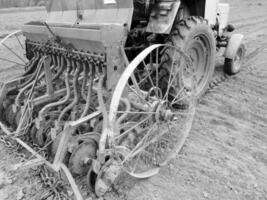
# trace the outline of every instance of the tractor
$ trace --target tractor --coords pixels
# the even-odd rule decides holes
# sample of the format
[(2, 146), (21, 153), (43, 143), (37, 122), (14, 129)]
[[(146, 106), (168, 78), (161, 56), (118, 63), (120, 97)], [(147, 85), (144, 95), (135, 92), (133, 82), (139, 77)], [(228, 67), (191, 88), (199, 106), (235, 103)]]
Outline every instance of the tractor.
[(148, 178), (157, 174), (181, 149), (191, 129), (197, 102), (208, 88), (214, 73), (216, 53), (220, 48), (225, 48), (225, 73), (233, 75), (240, 71), (245, 52), (242, 34), (233, 34), (234, 26), (228, 23), (229, 5), (215, 0), (87, 0), (49, 0), (46, 7), (47, 15), (46, 21), (34, 21), (24, 24), (21, 30), (7, 35), (0, 43), (1, 59), (8, 69), (11, 64), (22, 71), (16, 78), (2, 82), (0, 91), (1, 129), (7, 137), (29, 151), (32, 155), (30, 160), (16, 165), (17, 170), (35, 166), (44, 165), (53, 171), (64, 175), (72, 188), (76, 199), (83, 199), (77, 179), (84, 179), (87, 183), (88, 189), (98, 196), (103, 196), (116, 181), (122, 172), (138, 179)]

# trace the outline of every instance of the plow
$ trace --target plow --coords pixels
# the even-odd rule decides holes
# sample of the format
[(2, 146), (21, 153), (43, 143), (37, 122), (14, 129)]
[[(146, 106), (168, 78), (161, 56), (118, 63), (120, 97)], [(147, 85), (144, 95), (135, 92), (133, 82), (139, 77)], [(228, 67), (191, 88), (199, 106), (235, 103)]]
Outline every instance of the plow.
[(230, 6), (214, 1), (188, 1), (164, 0), (152, 1), (112, 0), (81, 2), (83, 1), (50, 1), (47, 5), (48, 16), (45, 22), (30, 22), (24, 25), (21, 31), (17, 31), (7, 36), (0, 42), (2, 55), (0, 59), (7, 65), (14, 65), (23, 71), (17, 78), (2, 82), (0, 91), (1, 129), (5, 136), (25, 149), (32, 154), (26, 160), (16, 165), (17, 170), (44, 165), (52, 171), (63, 177), (73, 190), (75, 199), (84, 199), (78, 183), (81, 178), (87, 183), (87, 190), (99, 197), (109, 191), (121, 174), (125, 173), (137, 179), (149, 178), (159, 173), (161, 168), (167, 165), (181, 150), (191, 129), (198, 100), (208, 88), (214, 72), (216, 49), (225, 48), (225, 71), (231, 75), (239, 72), (244, 54), (243, 36), (239, 34), (227, 35), (234, 30), (233, 25), (228, 25), (225, 14)]

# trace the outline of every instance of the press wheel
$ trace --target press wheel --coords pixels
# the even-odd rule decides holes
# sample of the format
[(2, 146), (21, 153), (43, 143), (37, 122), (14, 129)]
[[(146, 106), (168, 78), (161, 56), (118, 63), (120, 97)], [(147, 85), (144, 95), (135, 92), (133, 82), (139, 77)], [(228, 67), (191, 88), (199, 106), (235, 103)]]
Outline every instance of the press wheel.
[[(192, 79), (190, 84), (183, 84), (179, 78), (178, 74), (184, 72), (184, 66), (192, 65), (190, 58), (177, 48), (169, 45), (152, 45), (139, 54), (127, 67), (119, 80), (112, 97), (109, 114), (109, 128), (102, 135), (101, 141), (105, 141), (106, 137), (109, 143), (104, 145), (119, 149), (125, 149), (121, 154), (122, 159), (121, 165), (124, 170), (132, 176), (138, 178), (146, 178), (157, 174), (161, 166), (166, 165), (181, 149), (188, 135), (191, 128), (195, 111), (194, 80)], [(161, 66), (167, 58), (162, 56), (167, 51), (172, 52), (172, 62), (170, 68), (170, 72), (168, 77), (160, 75), (165, 72)], [(181, 87), (178, 91), (176, 86), (179, 81)], [(161, 83), (167, 82), (167, 85)]]

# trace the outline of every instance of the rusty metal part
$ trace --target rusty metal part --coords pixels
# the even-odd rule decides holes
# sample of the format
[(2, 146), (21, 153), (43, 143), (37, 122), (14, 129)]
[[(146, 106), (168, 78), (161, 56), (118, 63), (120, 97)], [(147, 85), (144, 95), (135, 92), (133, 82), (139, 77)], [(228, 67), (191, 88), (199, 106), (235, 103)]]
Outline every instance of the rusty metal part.
[(70, 67), (69, 64), (65, 73), (65, 86), (67, 90), (66, 95), (63, 99), (57, 102), (56, 102), (49, 104), (42, 108), (42, 109), (39, 113), (39, 121), (43, 121), (46, 114), (49, 110), (50, 109), (54, 107), (66, 104), (69, 100), (71, 95), (70, 80), (69, 82), (70, 76)]
[[(34, 52), (34, 56), (31, 61), (30, 60), (29, 66), (23, 75), (24, 76), (26, 76), (33, 73), (36, 69), (36, 66), (40, 58), (40, 56), (38, 52)], [(24, 86), (19, 86), (22, 87)]]
[[(38, 75), (41, 70), (44, 63), (44, 58), (40, 59), (38, 64), (36, 72), (32, 75), (30, 79), (29, 80), (31, 81), (28, 81), (22, 85), (25, 85), (21, 90), (17, 96), (15, 101), (15, 105), (18, 107), (22, 106), (21, 105), (20, 100), (21, 100), (21, 96), (23, 95), (25, 91), (31, 88), (34, 84), (35, 83), (36, 85), (36, 80), (37, 80), (42, 77), (44, 74), (41, 75), (41, 77), (38, 76), (40, 75)], [(27, 84), (26, 84), (27, 82), (31, 82)]]
[(87, 84), (89, 71), (90, 71), (89, 68), (91, 66), (87, 66), (87, 64), (84, 60), (82, 63), (83, 69), (83, 80), (82, 87), (82, 91), (81, 91), (83, 99), (86, 101), (87, 99), (87, 95), (85, 93), (85, 88)]
[(35, 134), (35, 138), (36, 144), (40, 146), (41, 147), (45, 146), (49, 140), (50, 142), (51, 140), (51, 138), (49, 134), (50, 134), (51, 128), (54, 123), (55, 122), (51, 119), (49, 120), (44, 123), (42, 123), (41, 127), (38, 128)]
[(25, 88), (32, 83), (36, 76), (38, 72), (38, 70), (43, 61), (41, 60), (43, 60), (41, 55), (39, 54), (41, 53), (36, 53), (38, 54), (36, 58), (36, 62), (38, 62), (38, 63), (35, 70), (34, 71), (31, 75), (30, 78), (29, 78), (23, 83), (18, 86), (19, 89)]
[(54, 158), (58, 150), (58, 147), (63, 133), (61, 131), (57, 136), (56, 134), (56, 138), (53, 138), (53, 142), (50, 148), (52, 149), (50, 149), (51, 157)]
[(65, 68), (65, 59), (62, 55), (60, 59), (58, 55), (57, 59), (58, 57), (58, 62), (60, 66), (60, 68), (59, 68), (57, 73), (54, 75), (53, 80), (53, 81), (58, 80), (62, 73), (64, 72)]
[(79, 76), (82, 71), (82, 68), (79, 62), (76, 62), (77, 66), (74, 77), (73, 81), (74, 97), (73, 101), (63, 110), (58, 119), (59, 124), (63, 119), (64, 115), (69, 111), (79, 102), (80, 94), (80, 90), (78, 84), (79, 84), (78, 81)]
[(85, 117), (89, 111), (91, 104), (92, 96), (92, 92), (93, 86), (95, 75), (95, 71), (94, 67), (90, 66), (91, 70), (90, 70), (91, 72), (89, 82), (87, 95), (86, 100), (86, 104), (84, 108), (84, 111), (82, 113), (81, 118)]
[[(108, 161), (101, 167), (101, 169), (96, 178), (94, 189), (95, 193), (98, 197), (103, 196), (110, 188), (115, 181), (119, 176), (121, 173), (122, 167), (121, 169), (120, 162), (112, 159)], [(92, 174), (91, 174), (87, 177), (90, 178), (90, 179), (86, 181), (92, 181), (91, 179)], [(88, 183), (90, 184), (92, 183)]]
[(68, 166), (72, 174), (77, 175), (83, 175), (87, 173), (89, 169), (93, 159), (96, 159), (96, 156), (97, 146), (94, 140), (86, 140), (86, 141), (80, 144), (75, 148), (70, 157)]

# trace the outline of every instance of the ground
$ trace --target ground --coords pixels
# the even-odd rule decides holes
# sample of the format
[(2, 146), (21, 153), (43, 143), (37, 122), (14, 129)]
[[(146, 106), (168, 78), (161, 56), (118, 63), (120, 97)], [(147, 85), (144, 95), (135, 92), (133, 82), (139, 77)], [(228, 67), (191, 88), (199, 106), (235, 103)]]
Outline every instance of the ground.
[[(217, 200), (225, 199), (230, 200), (267, 200), (267, 67), (267, 14), (267, 2), (263, 0), (228, 0), (231, 6), (230, 22), (236, 26), (237, 31), (245, 35), (246, 57), (242, 70), (238, 75), (231, 77), (211, 90), (201, 99), (194, 122), (193, 127), (184, 147), (180, 153), (168, 166), (162, 169), (159, 175), (147, 180), (135, 180), (127, 178), (120, 186), (116, 187), (117, 191), (106, 195), (105, 199), (154, 200), (200, 200), (204, 199)], [(38, 179), (29, 172), (20, 172), (13, 174), (10, 169), (18, 160), (12, 152), (0, 144), (0, 199), (6, 200), (21, 199), (39, 199), (38, 193), (43, 190), (39, 188)], [(25, 13), (17, 12), (0, 14), (0, 32), (5, 33), (17, 27), (25, 21), (31, 20), (32, 16), (39, 18), (44, 16), (43, 11)], [(0, 66), (0, 80), (8, 77), (12, 70), (2, 70), (5, 66)], [(222, 63), (218, 62), (217, 67), (221, 67)]]

